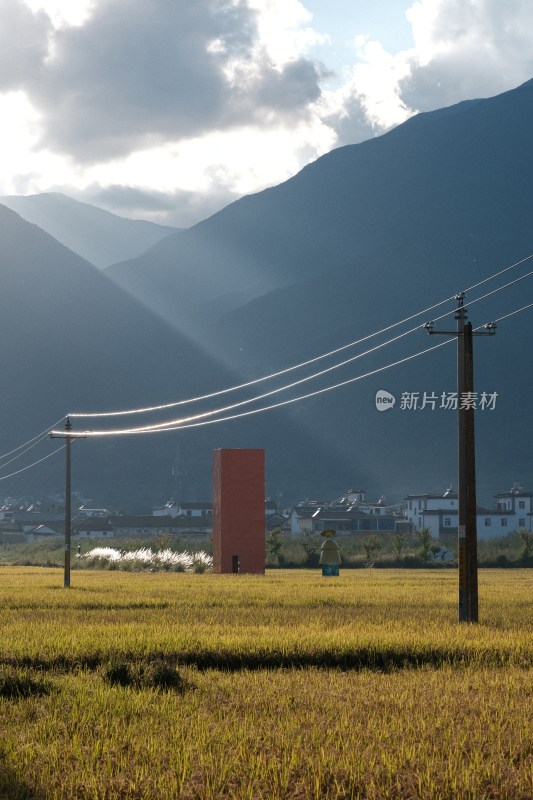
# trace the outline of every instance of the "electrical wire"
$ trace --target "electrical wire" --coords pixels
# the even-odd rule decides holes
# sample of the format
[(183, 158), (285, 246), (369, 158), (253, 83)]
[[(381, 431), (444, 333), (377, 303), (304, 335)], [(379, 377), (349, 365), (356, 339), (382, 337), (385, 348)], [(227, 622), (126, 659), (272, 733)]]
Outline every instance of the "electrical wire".
[(512, 269), (522, 265), (533, 258), (533, 252), (531, 254), (518, 261), (511, 265), (501, 270), (473, 285), (463, 290), (465, 294), (466, 293), (486, 283), (491, 280), (496, 278)]
[[(275, 409), (326, 393), (359, 381), (416, 358), (427, 353), (452, 343), (454, 339), (448, 339), (438, 344), (361, 375), (351, 378), (331, 386), (325, 387), (310, 393), (286, 400), (257, 409), (253, 409), (225, 417), (182, 425), (174, 428), (160, 428), (156, 430), (144, 430), (139, 433), (153, 433), (187, 429), (225, 422)], [(117, 435), (112, 432), (100, 431), (85, 431), (78, 436), (93, 437), (111, 435)], [(533, 303), (511, 312), (494, 321), (497, 322), (533, 307)], [(478, 326), (477, 329), (485, 326)]]
[[(333, 371), (368, 355), (412, 333), (421, 329), (424, 325), (418, 325), (375, 346), (313, 374), (263, 393), (232, 404), (189, 416), (151, 425), (145, 425), (128, 429), (130, 433), (145, 432), (167, 428), (175, 429), (171, 426), (181, 426), (186, 423), (195, 421), (218, 415), (261, 400), (288, 390)], [(434, 319), (438, 321), (456, 312), (450, 310)]]
[(533, 303), (531, 303), (519, 309), (517, 309), (509, 313), (494, 320), (495, 324), (514, 315), (528, 309), (533, 307)]
[(38, 439), (46, 438), (49, 432), (61, 421), (65, 417), (60, 417), (57, 421), (43, 431), (27, 441), (15, 448), (7, 452), (0, 455), (0, 460), (7, 457), (35, 441)]
[(2, 481), (19, 474), (34, 467), (39, 464), (66, 448), (66, 444), (65, 444), (48, 454), (42, 458), (14, 472), (4, 476), (0, 477), (0, 481)]
[(453, 298), (447, 299), (418, 312), (368, 335), (328, 352), (262, 377), (214, 392), (199, 396), (164, 404), (141, 408), (107, 412), (69, 412), (68, 416), (72, 418), (92, 418), (122, 416), (154, 412), (209, 399), (225, 394), (243, 389), (276, 378), (324, 359), (376, 337), (415, 318), (431, 311)]
[[(225, 422), (275, 409), (299, 402), (346, 386), (407, 362), (451, 343), (453, 339), (445, 341), (368, 372), (299, 396), (258, 408), (208, 420), (199, 418), (209, 415), (221, 414), (247, 403), (256, 402), (278, 392), (293, 388), (308, 380), (318, 377), (379, 349), (421, 328), (420, 324), (413, 328), (364, 352), (298, 381), (236, 404), (177, 421), (135, 429), (71, 432), (71, 439), (149, 433), (162, 433), (175, 430), (180, 430)], [(450, 298), (354, 342), (302, 363), (253, 381), (201, 397), (141, 410), (129, 410), (125, 412), (106, 412), (95, 415), (70, 414), (72, 416), (114, 416), (122, 414), (165, 409), (189, 402), (210, 398), (273, 378), (337, 353), (394, 328), (431, 310), (456, 297)], [(61, 417), (51, 426), (19, 446), (1, 455), (0, 460), (23, 449), (18, 456), (0, 465), (0, 469), (22, 456), (46, 438), (48, 434), (64, 435), (63, 431), (57, 431), (53, 428), (65, 417)], [(36, 466), (65, 449), (68, 445), (64, 444), (52, 452), (24, 467), (9, 474), (0, 477), (0, 481), (11, 478)], [(469, 305), (475, 304), (532, 275), (532, 271), (471, 301)], [(470, 291), (532, 258), (532, 254), (526, 258), (477, 283), (465, 291)], [(493, 321), (497, 323), (533, 307), (533, 302), (501, 316)], [(455, 312), (449, 311), (434, 319), (437, 321)]]
[(399, 365), (451, 343), (452, 340), (447, 340), (440, 343), (373, 370), (327, 387), (322, 388), (309, 393), (282, 401), (263, 407), (220, 418), (200, 421), (177, 425), (173, 427), (153, 426), (147, 426), (143, 428), (106, 430), (95, 431), (87, 430), (78, 432), (72, 431), (70, 435), (73, 439), (78, 438), (162, 433), (169, 431), (186, 429), (208, 425), (235, 419), (288, 405), (303, 400), (340, 388), (382, 372), (388, 369)]
[(12, 458), (0, 465), (0, 470), (1, 470), (8, 465), (22, 457), (24, 455), (43, 441), (48, 438), (48, 433), (40, 437), (37, 441), (36, 441), (28, 447), (20, 452)]
[(506, 288), (515, 284), (524, 279), (533, 275), (533, 270), (514, 280), (507, 283), (502, 286), (483, 295), (468, 303), (467, 305), (472, 305), (493, 295)]
[[(287, 384), (264, 393), (229, 405), (192, 415), (150, 425), (144, 425), (132, 428), (123, 428), (107, 430), (106, 435), (131, 435), (167, 429), (172, 430), (184, 427), (189, 423), (207, 419), (265, 399), (281, 392), (287, 391), (306, 382), (310, 381), (372, 353), (418, 330), (424, 326), (418, 325), (375, 346), (313, 374)], [(471, 305), (512, 285), (532, 275), (533, 271), (524, 275), (472, 301)], [(438, 321), (455, 312), (455, 310), (450, 310), (437, 317), (433, 321)]]
[[(167, 428), (174, 426), (181, 426), (185, 423), (191, 422), (224, 413), (267, 398), (273, 395), (286, 391), (355, 361), (420, 329), (421, 325), (417, 326), (371, 348), (313, 374), (263, 393), (232, 404), (196, 414), (171, 420), (167, 422), (156, 423), (152, 425), (145, 425), (127, 429), (114, 429), (117, 434), (125, 430), (131, 434)], [(454, 312), (448, 311), (437, 320)]]
[[(307, 360), (262, 377), (214, 392), (199, 396), (169, 403), (141, 408), (102, 412), (69, 412), (68, 416), (72, 418), (89, 418), (123, 416), (165, 410), (179, 406), (214, 398), (227, 393), (250, 387), (259, 383), (279, 377), (290, 372), (304, 367), (372, 339), (435, 309), (456, 298), (456, 294), (443, 300), (392, 324), (340, 347)], [(464, 290), (465, 293), (478, 287), (523, 264), (533, 258), (533, 253), (528, 256), (474, 284)]]

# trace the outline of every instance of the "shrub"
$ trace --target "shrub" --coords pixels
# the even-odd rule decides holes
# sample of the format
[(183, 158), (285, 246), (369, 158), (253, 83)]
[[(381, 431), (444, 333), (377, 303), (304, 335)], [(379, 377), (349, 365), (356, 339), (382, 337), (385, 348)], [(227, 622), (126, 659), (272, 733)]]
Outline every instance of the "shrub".
[(130, 661), (122, 660), (114, 661), (105, 668), (103, 677), (109, 684), (141, 690), (148, 688), (168, 690), (172, 690), (181, 694), (190, 686), (177, 670), (176, 665), (163, 658), (151, 658), (146, 661)]
[(96, 547), (81, 556), (88, 565), (99, 568), (118, 569), (130, 571), (148, 569), (153, 570), (166, 570), (203, 572), (212, 567), (212, 557), (203, 551), (199, 551), (195, 553), (181, 552), (176, 552), (170, 549), (159, 550), (154, 552), (149, 548), (141, 548), (129, 551), (122, 551), (108, 547)]

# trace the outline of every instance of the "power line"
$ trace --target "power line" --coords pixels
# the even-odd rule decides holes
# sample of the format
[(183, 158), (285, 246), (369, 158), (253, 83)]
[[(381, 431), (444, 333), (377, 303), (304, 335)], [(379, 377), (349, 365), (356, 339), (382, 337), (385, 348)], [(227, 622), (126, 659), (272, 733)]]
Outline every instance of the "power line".
[[(107, 412), (69, 412), (68, 416), (72, 418), (92, 418), (122, 416), (153, 412), (214, 398), (224, 394), (244, 389), (262, 382), (276, 378), (324, 359), (376, 337), (438, 307), (449, 300), (447, 299), (381, 329), (328, 352), (262, 377), (237, 385), (204, 395), (164, 404), (141, 408)], [(421, 326), (417, 326), (414, 330)]]
[[(382, 348), (420, 329), (423, 325), (418, 325), (390, 339), (351, 357), (315, 373), (264, 393), (229, 405), (192, 415), (164, 422), (130, 428), (121, 428), (108, 430), (104, 432), (93, 432), (89, 435), (133, 435), (139, 433), (147, 433), (153, 431), (174, 430), (188, 426), (188, 423), (196, 422), (200, 420), (206, 421), (208, 417), (216, 416), (259, 401), (293, 388), (348, 364)], [(479, 298), (473, 300), (471, 305), (516, 283), (532, 275), (533, 271), (508, 283)], [(435, 318), (434, 322), (452, 314), (454, 310), (450, 310)], [(223, 419), (236, 418), (232, 416)]]
[(61, 417), (53, 423), (43, 431), (27, 441), (23, 443), (17, 447), (7, 452), (0, 455), (0, 459), (5, 458), (21, 449), (30, 444), (38, 439), (44, 439), (47, 435), (64, 417)]
[(533, 275), (533, 270), (524, 275), (507, 283), (500, 287), (485, 294), (474, 300), (469, 302), (468, 305), (470, 306), (495, 294), (502, 290), (519, 282), (524, 279), (529, 277)]
[(31, 445), (25, 449), (20, 452), (12, 458), (0, 465), (0, 470), (1, 470), (8, 465), (20, 458), (47, 438), (49, 434), (45, 434), (45, 435), (41, 437)]
[(495, 324), (514, 315), (528, 309), (533, 307), (533, 303), (531, 303), (519, 309), (517, 309), (509, 313), (494, 320)]
[[(128, 433), (145, 432), (178, 426), (182, 427), (184, 423), (191, 422), (213, 416), (242, 407), (295, 387), (344, 366), (384, 347), (420, 329), (423, 325), (418, 325), (406, 331), (367, 350), (310, 375), (288, 384), (283, 385), (267, 392), (221, 407), (189, 416), (151, 425), (145, 425), (127, 429)], [(449, 311), (435, 319), (440, 319), (453, 313), (453, 311)], [(126, 429), (115, 429), (118, 434)]]
[[(203, 426), (232, 420), (272, 410), (326, 393), (343, 387), (380, 373), (386, 370), (404, 363), (448, 344), (452, 340), (448, 340), (410, 355), (391, 363), (333, 385), (316, 390), (312, 392), (262, 407), (215, 419), (178, 425), (171, 427), (167, 423), (157, 428), (127, 429), (111, 431), (87, 431), (71, 434), (72, 438), (91, 436), (95, 437), (125, 435), (131, 435), (139, 433), (160, 433), (175, 430), (179, 430)], [(21, 473), (36, 466), (64, 449), (67, 445), (63, 445), (51, 453), (20, 469), (8, 475), (0, 477), (0, 482)], [(533, 307), (533, 302), (497, 318), (496, 323)], [(495, 291), (499, 291), (511, 284), (508, 284)], [(452, 312), (448, 312), (437, 319), (442, 318)], [(217, 413), (223, 413), (222, 408)], [(40, 437), (34, 437), (30, 442)], [(10, 452), (15, 452), (19, 447)], [(419, 326), (412, 330), (417, 330)]]
[(2, 481), (19, 474), (27, 470), (32, 468), (56, 454), (62, 450), (67, 446), (62, 444), (62, 446), (53, 451), (42, 458), (14, 472), (4, 476), (0, 477), (0, 481)]
[[(292, 371), (302, 368), (318, 361), (324, 359), (376, 337), (431, 311), (454, 299), (456, 295), (452, 296), (443, 300), (388, 326), (328, 352), (262, 377), (237, 385), (203, 395), (174, 402), (141, 408), (102, 412), (68, 412), (71, 418), (90, 418), (123, 416), (165, 410), (179, 406), (209, 399), (231, 392), (250, 387), (264, 381), (271, 380)], [(533, 253), (526, 257), (463, 290), (470, 291), (482, 285), (519, 266), (533, 258)]]
[[(293, 382), (274, 389), (259, 395), (222, 407), (166, 422), (141, 426), (129, 429), (131, 433), (169, 428), (174, 430), (171, 426), (181, 426), (185, 423), (191, 422), (224, 413), (294, 388), (304, 383), (347, 365), (400, 339), (421, 329), (424, 325), (418, 325), (390, 339), (351, 357), (310, 375)], [(455, 312), (451, 310), (434, 319), (437, 321)]]
[[(392, 343), (420, 329), (423, 325), (419, 325), (378, 345), (341, 362), (335, 364), (320, 371), (264, 393), (221, 407), (189, 416), (151, 425), (145, 425), (128, 429), (129, 433), (143, 432), (165, 428), (202, 419), (236, 409), (264, 399), (273, 395), (283, 392), (342, 367)], [(124, 429), (115, 429), (119, 432)], [(454, 313), (450, 311), (446, 315)]]
[[(243, 417), (272, 410), (334, 390), (364, 379), (406, 362), (451, 343), (450, 339), (433, 346), (371, 371), (331, 386), (320, 389), (310, 393), (286, 400), (260, 408), (225, 417), (168, 428), (159, 428), (155, 430), (144, 429), (138, 433), (153, 433), (194, 428), (229, 421)], [(533, 302), (500, 318), (497, 322), (533, 307)], [(91, 436), (114, 435), (113, 433), (84, 431), (80, 436)], [(485, 326), (477, 326), (480, 328)]]
[[(134, 429), (72, 432), (71, 438), (112, 436), (164, 432), (203, 426), (232, 420), (272, 410), (317, 396), (346, 386), (407, 362), (449, 343), (445, 341), (363, 374), (312, 392), (262, 407), (210, 420), (193, 421), (207, 414), (198, 415), (183, 419), (188, 424), (175, 424), (177, 421)], [(265, 381), (310, 364), (368, 340), (440, 306), (454, 298), (449, 298), (358, 340), (299, 364), (238, 386), (232, 387), (200, 397), (145, 409), (138, 409), (121, 412), (104, 412), (96, 414), (74, 414), (71, 416), (114, 416), (137, 413), (144, 411), (160, 410), (217, 396)], [(212, 415), (220, 414), (246, 403), (257, 401), (278, 392), (286, 390), (313, 378), (318, 377), (390, 344), (419, 329), (421, 325), (417, 326), (357, 355), (310, 376), (270, 392), (260, 395), (237, 404), (207, 412)], [(0, 469), (23, 455), (45, 439), (49, 433), (60, 433), (53, 428), (64, 418), (62, 417), (43, 431), (12, 450), (0, 455), (0, 460), (23, 449), (19, 455), (0, 466)], [(34, 467), (65, 449), (65, 444), (45, 456), (14, 472), (0, 477), (0, 481), (6, 480)], [(479, 302), (532, 275), (533, 270), (526, 274), (471, 301), (469, 305)], [(526, 258), (473, 285), (469, 290), (476, 288), (533, 258), (532, 254)], [(494, 322), (499, 322), (533, 307), (532, 302), (496, 319)], [(449, 311), (437, 317), (435, 321), (439, 320), (453, 312)]]
[[(465, 294), (470, 291), (507, 272), (512, 269), (522, 265), (533, 258), (533, 253), (505, 268), (495, 273), (489, 277), (484, 279), (477, 283), (465, 288), (462, 292)], [(455, 299), (455, 296), (449, 299), (451, 300)]]
[(86, 430), (78, 432), (72, 432), (71, 437), (76, 438), (129, 435), (156, 433), (163, 433), (168, 431), (188, 429), (227, 421), (271, 410), (320, 395), (327, 392), (335, 390), (364, 379), (411, 360), (450, 343), (446, 341), (437, 345), (430, 347), (368, 372), (324, 388), (257, 409), (253, 409), (224, 417), (179, 425), (173, 427), (153, 426), (147, 426), (143, 428), (106, 430), (96, 431)]

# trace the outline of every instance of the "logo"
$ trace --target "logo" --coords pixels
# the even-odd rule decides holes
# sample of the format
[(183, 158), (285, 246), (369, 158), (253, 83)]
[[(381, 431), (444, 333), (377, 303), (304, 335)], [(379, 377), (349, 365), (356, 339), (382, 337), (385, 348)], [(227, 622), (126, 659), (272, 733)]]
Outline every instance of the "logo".
[[(498, 392), (494, 391), (471, 392), (443, 391), (402, 391), (399, 396), (398, 407), (400, 411), (423, 411), (427, 410), (470, 411), (491, 411), (495, 410), (498, 396)], [(377, 391), (375, 397), (375, 406), (378, 411), (387, 411), (393, 409), (396, 403), (396, 396), (383, 389)]]
[(377, 390), (375, 397), (375, 403), (377, 411), (386, 411), (391, 410), (394, 406), (396, 402), (396, 398), (391, 394), (385, 390)]

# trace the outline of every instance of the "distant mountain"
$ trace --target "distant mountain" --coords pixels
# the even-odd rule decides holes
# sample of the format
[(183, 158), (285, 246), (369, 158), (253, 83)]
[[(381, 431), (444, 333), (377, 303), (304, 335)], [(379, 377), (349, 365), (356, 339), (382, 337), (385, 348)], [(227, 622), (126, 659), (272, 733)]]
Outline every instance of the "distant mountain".
[[(101, 271), (4, 206), (0, 206), (0, 328), (2, 336), (0, 411), (0, 453), (6, 453), (45, 429), (70, 411), (104, 410), (151, 405), (183, 399), (236, 384), (236, 377), (196, 345), (115, 285)], [(324, 464), (337, 471), (337, 480), (345, 471), (329, 447), (303, 431), (282, 410), (271, 418), (268, 430), (251, 418), (201, 429), (127, 438), (89, 439), (76, 443), (73, 453), (73, 488), (98, 502), (129, 508), (150, 508), (150, 502), (160, 502), (177, 493), (176, 460), (180, 461), (180, 478), (188, 499), (210, 497), (211, 451), (218, 447), (267, 447), (267, 489), (276, 495), (292, 485), (298, 493), (320, 482)], [(34, 468), (3, 481), (3, 477), (50, 453), (60, 442), (47, 440), (7, 466), (0, 458), (0, 496), (57, 493), (64, 487), (64, 460), (60, 454)], [(107, 426), (120, 427), (143, 424), (198, 411), (198, 404), (175, 409), (159, 416), (110, 419)], [(94, 426), (95, 420), (73, 421), (76, 429)], [(308, 464), (299, 468), (304, 453)], [(320, 453), (316, 462), (309, 456)]]
[(0, 202), (15, 211), (26, 220), (37, 225), (67, 247), (101, 268), (118, 261), (138, 256), (157, 242), (169, 235), (176, 232), (176, 228), (162, 226), (146, 221), (126, 219), (91, 205), (77, 201), (61, 193), (43, 193), (29, 196), (8, 196), (0, 197)]
[[(363, 336), (454, 294), (533, 252), (533, 151), (530, 144), (533, 121), (533, 80), (494, 98), (471, 101), (417, 116), (382, 137), (332, 151), (283, 184), (240, 200), (178, 236), (167, 237), (138, 258), (111, 266), (105, 273), (218, 358), (249, 375), (262, 374)], [(387, 386), (395, 391), (454, 388), (453, 348), (444, 348), (390, 372), (295, 407), (299, 421), (335, 447), (340, 458), (353, 460), (353, 475), (371, 474), (371, 486), (413, 491), (438, 488), (455, 480), (454, 420), (445, 414), (404, 412), (377, 413), (373, 405), (373, 391)], [(533, 404), (517, 400), (533, 391), (532, 369), (524, 355), (533, 338), (528, 312), (505, 321), (494, 340), (476, 340), (477, 366), (482, 387), (500, 392), (498, 411), (478, 417), (481, 480), (495, 489), (519, 479), (533, 486), (533, 468), (530, 451)], [(478, 324), (512, 311), (531, 298), (531, 278), (470, 308), (472, 320)], [(431, 341), (418, 334), (344, 370), (344, 377), (370, 370), (423, 347)], [(467, 296), (467, 305), (484, 292), (481, 288)]]
[[(533, 249), (530, 222), (533, 199), (530, 189), (533, 166), (530, 142), (533, 113), (533, 81), (495, 98), (460, 103), (456, 106), (416, 116), (383, 136), (332, 151), (283, 184), (240, 200), (184, 232), (164, 239), (139, 257), (109, 267), (107, 274), (183, 330), (194, 330), (201, 338), (205, 323), (283, 286), (299, 286), (305, 297), (311, 281), (329, 278), (331, 307), (317, 306), (324, 313), (333, 315), (337, 302), (370, 300), (366, 313), (380, 318), (384, 303), (410, 302), (416, 297), (429, 298), (428, 291), (447, 293), (491, 269)], [(311, 297), (307, 297), (302, 315), (293, 304), (291, 314), (283, 315), (280, 343), (285, 342), (288, 331), (302, 347), (316, 325), (316, 317), (308, 313)], [(379, 283), (379, 306), (377, 310), (375, 291)], [(247, 338), (255, 332), (245, 329)], [(271, 299), (279, 303), (279, 293)]]

